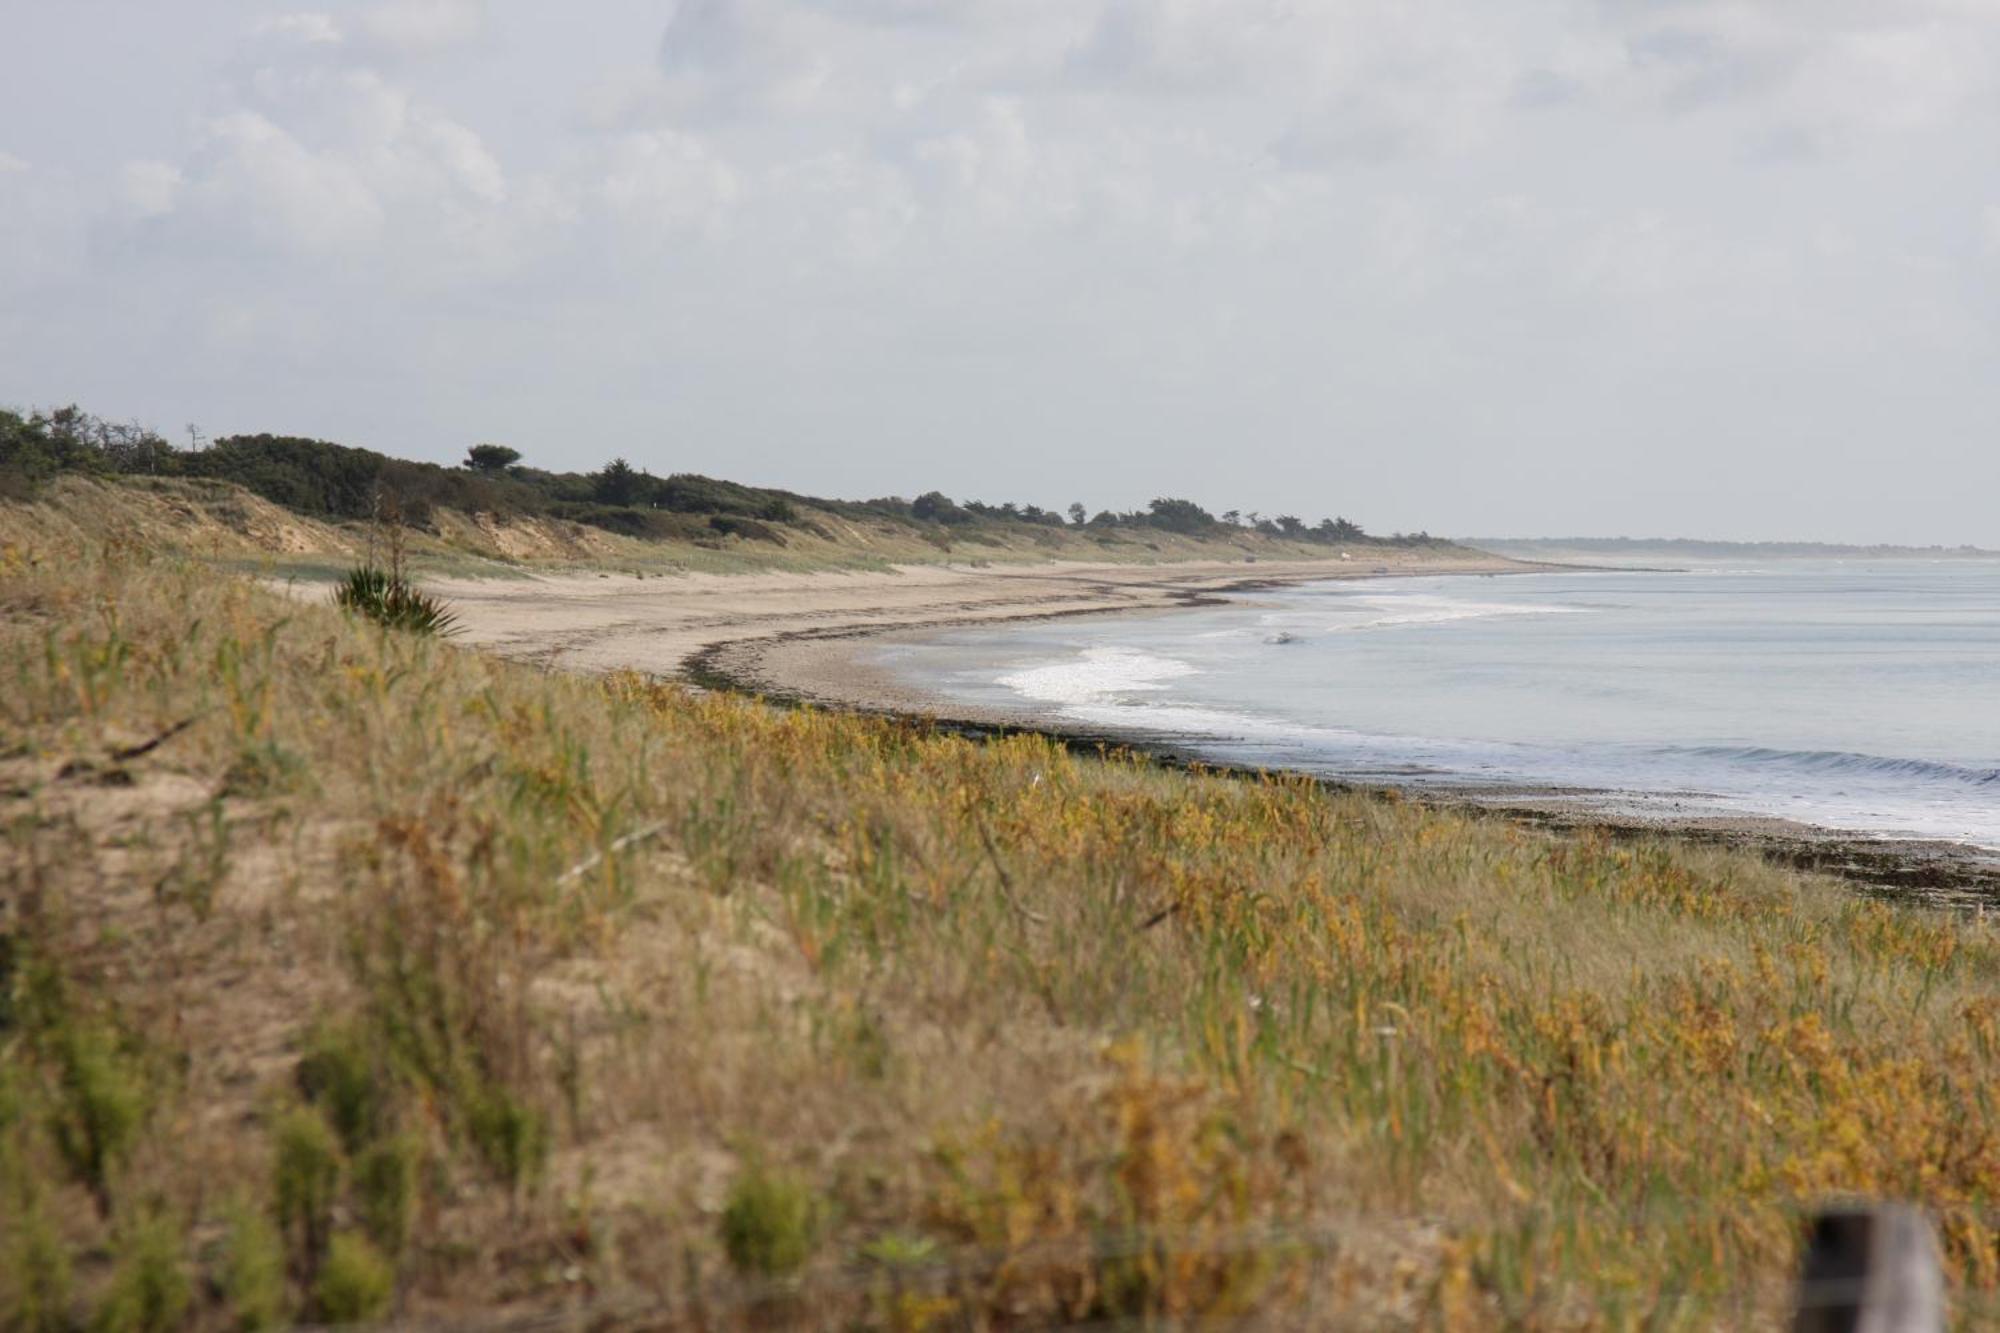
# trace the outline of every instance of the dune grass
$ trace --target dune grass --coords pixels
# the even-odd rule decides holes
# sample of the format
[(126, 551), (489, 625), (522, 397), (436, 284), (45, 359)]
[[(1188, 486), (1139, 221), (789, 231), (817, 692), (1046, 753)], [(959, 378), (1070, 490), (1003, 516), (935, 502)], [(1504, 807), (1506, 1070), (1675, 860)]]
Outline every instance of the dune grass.
[(129, 546), (43, 539), (0, 554), (0, 1305), (19, 1327), (198, 1328), (587, 1307), (640, 1326), (1020, 1327), (1089, 1320), (1249, 1317), (1269, 1327), (1696, 1328), (1766, 1324), (1783, 1310), (1804, 1205), (1845, 1192), (1919, 1199), (1938, 1215), (1959, 1310), (1988, 1310), (1999, 1279), (2000, 937), (1982, 921), (1887, 906), (1727, 851), (1556, 835), (1308, 785), (1169, 771), (1130, 755), (1080, 757), (1032, 736), (987, 742), (641, 681), (549, 675), (277, 597), (203, 564)]

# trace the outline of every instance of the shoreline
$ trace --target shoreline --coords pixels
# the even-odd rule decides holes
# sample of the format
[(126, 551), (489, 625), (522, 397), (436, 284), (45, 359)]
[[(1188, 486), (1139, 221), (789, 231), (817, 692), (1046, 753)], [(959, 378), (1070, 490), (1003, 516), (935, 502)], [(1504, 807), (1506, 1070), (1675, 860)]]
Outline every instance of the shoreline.
[[(1775, 817), (1637, 811), (1619, 806), (1653, 793), (1527, 785), (1481, 789), (1477, 794), (1414, 783), (1402, 786), (1287, 768), (1333, 790), (1364, 791), (1559, 832), (1599, 831), (1618, 838), (1665, 836), (1752, 850), (1779, 864), (1837, 877), (1879, 897), (1966, 910), (2000, 906), (2000, 856), (1973, 845), (1946, 840), (1866, 834)], [(1255, 777), (1262, 769), (1204, 758), (1193, 744), (1151, 736), (1069, 726), (1032, 708), (982, 709), (929, 693), (861, 660), (860, 646), (977, 622), (942, 620), (925, 624), (826, 627), (757, 639), (717, 641), (691, 654), (682, 663), (681, 675), (702, 687), (739, 691), (784, 705), (836, 708), (975, 736), (1042, 735), (1074, 750), (1125, 749), (1176, 767), (1196, 767), (1230, 776)], [(1224, 601), (1227, 593), (1302, 581), (1249, 579), (1144, 610), (1159, 611)], [(1014, 620), (1051, 619), (1070, 614), (1108, 614), (1119, 607), (1009, 617)], [(1527, 572), (1590, 567), (1541, 565)]]
[[(1630, 572), (1468, 553), (1465, 559), (1426, 558), (1428, 553), (1400, 550), (1365, 560), (1251, 564), (1203, 561), (1153, 565), (1065, 562), (1012, 565), (920, 565), (881, 572), (655, 577), (564, 575), (500, 584), (475, 580), (427, 580), (460, 613), (465, 643), (544, 667), (602, 673), (626, 669), (749, 694), (781, 704), (831, 707), (979, 736), (1036, 733), (1076, 749), (1123, 748), (1172, 765), (1251, 775), (1257, 770), (1204, 760), (1186, 743), (1070, 727), (1031, 708), (982, 710), (930, 694), (860, 660), (859, 644), (942, 629), (1118, 613), (1155, 613), (1222, 602), (1231, 593), (1320, 581), (1446, 575), (1487, 577), (1530, 572)], [(1305, 774), (1329, 788), (1393, 793), (1400, 798), (1566, 832), (1597, 829), (1618, 837), (1664, 835), (1748, 848), (1785, 865), (1836, 875), (1873, 893), (1968, 909), (2000, 904), (2000, 859), (1964, 843), (1874, 836), (1773, 818), (1636, 813), (1616, 807), (1633, 793), (1526, 787), (1463, 793)]]

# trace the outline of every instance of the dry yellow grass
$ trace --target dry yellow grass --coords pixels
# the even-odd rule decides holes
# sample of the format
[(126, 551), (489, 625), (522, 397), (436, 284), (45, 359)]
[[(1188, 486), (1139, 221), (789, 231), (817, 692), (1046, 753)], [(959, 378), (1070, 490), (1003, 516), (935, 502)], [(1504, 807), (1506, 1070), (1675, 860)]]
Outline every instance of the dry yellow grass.
[(1031, 736), (989, 743), (646, 683), (546, 675), (281, 600), (197, 562), (41, 530), (0, 555), (0, 930), (0, 1304), (21, 1327), (222, 1328), (265, 1319), (459, 1315), (589, 1306), (649, 1327), (694, 1321), (949, 1328), (1245, 1315), (1258, 1325), (1504, 1328), (1756, 1326), (1783, 1308), (1802, 1205), (1845, 1191), (1919, 1199), (1939, 1215), (1959, 1309), (1992, 1311), (2000, 1166), (2000, 939), (1982, 922), (1880, 905), (1732, 852), (1554, 836), (1308, 785), (1170, 772), (1129, 756), (1079, 757)]

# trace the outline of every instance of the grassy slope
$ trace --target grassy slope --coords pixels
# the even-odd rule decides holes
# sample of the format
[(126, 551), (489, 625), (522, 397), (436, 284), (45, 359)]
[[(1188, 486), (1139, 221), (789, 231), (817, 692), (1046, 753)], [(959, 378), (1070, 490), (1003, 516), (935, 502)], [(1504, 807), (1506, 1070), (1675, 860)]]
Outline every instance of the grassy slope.
[[(440, 509), (428, 530), (411, 534), (409, 550), (418, 572), (505, 576), (546, 568), (598, 568), (661, 574), (866, 569), (935, 562), (1077, 560), (1137, 563), (1188, 560), (1337, 560), (1338, 548), (1275, 538), (1242, 529), (1203, 539), (1152, 529), (1075, 529), (996, 521), (949, 529), (807, 509), (805, 524), (777, 526), (783, 545), (718, 534), (702, 541), (647, 541), (567, 521), (536, 518), (493, 519)], [(35, 504), (11, 506), (6, 528), (19, 540), (77, 540), (114, 534), (137, 545), (173, 549), (282, 574), (324, 578), (371, 549), (369, 525), (330, 523), (297, 515), (228, 483), (135, 477), (100, 479), (71, 476), (55, 480)], [(1353, 546), (1354, 560), (1367, 561), (1370, 545)], [(1441, 557), (1456, 549), (1440, 542), (1432, 548)]]
[(1962, 1299), (1996, 1286), (2000, 942), (1985, 924), (1880, 906), (1727, 852), (1558, 838), (1385, 801), (1075, 757), (1031, 737), (981, 745), (899, 726), (640, 685), (546, 675), (276, 599), (205, 564), (20, 524), (0, 531), (0, 864), (8, 980), (0, 1012), (0, 1310), (130, 1329), (383, 1312), (454, 1313), (594, 1299), (771, 1318), (912, 1328), (1208, 1311), (1451, 1327), (1625, 1326), (1664, 1309), (1696, 1327), (1775, 1313), (1793, 1259), (1797, 1201), (1844, 1189), (1923, 1199), (1940, 1210)]

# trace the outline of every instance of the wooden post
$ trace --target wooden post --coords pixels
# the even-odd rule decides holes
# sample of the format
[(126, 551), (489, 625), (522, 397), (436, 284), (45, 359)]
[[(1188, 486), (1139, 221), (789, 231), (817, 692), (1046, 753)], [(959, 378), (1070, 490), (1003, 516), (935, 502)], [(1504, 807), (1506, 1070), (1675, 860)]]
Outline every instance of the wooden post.
[(1944, 1286), (1937, 1248), (1929, 1221), (1920, 1211), (1903, 1204), (1868, 1204), (1830, 1208), (1815, 1216), (1798, 1288), (1793, 1333), (1942, 1333), (1945, 1328)]

